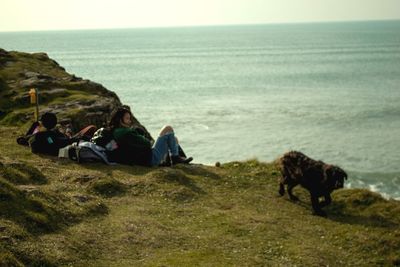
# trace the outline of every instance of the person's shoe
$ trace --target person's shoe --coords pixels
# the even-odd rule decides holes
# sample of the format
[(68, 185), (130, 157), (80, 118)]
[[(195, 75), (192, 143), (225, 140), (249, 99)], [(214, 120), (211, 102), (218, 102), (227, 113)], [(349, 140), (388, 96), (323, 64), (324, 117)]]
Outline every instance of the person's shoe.
[(190, 163), (193, 159), (192, 157), (185, 158), (180, 156), (173, 156), (171, 157), (172, 161), (172, 165), (178, 164), (183, 163), (181, 164), (186, 164)]
[(28, 146), (29, 146), (29, 143), (26, 137), (25, 136), (21, 136), (16, 139), (16, 140), (19, 145)]

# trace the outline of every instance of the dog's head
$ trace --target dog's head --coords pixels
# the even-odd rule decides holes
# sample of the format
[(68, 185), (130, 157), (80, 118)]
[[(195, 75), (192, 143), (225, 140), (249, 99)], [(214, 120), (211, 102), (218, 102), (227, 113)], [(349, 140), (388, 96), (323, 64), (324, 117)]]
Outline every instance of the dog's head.
[(344, 180), (347, 180), (347, 175), (345, 171), (338, 167), (333, 165), (328, 165), (325, 170), (325, 174), (326, 184), (330, 190), (334, 190), (336, 189), (343, 188), (344, 184)]

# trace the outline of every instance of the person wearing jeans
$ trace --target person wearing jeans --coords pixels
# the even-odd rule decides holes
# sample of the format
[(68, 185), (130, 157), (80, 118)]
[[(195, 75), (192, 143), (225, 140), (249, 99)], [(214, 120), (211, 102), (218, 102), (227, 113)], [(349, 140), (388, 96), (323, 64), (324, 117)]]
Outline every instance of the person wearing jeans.
[(149, 166), (159, 166), (165, 158), (169, 155), (171, 156), (172, 164), (187, 163), (193, 160), (192, 156), (188, 158), (179, 156), (179, 145), (173, 129), (171, 126), (165, 126), (161, 131), (156, 141), (152, 145), (152, 141), (145, 137), (141, 129), (136, 129), (131, 127), (133, 116), (129, 109), (122, 107), (117, 110), (113, 115), (110, 122), (110, 126), (114, 138), (118, 145), (118, 148), (116, 152), (116, 161), (125, 164), (129, 164)]

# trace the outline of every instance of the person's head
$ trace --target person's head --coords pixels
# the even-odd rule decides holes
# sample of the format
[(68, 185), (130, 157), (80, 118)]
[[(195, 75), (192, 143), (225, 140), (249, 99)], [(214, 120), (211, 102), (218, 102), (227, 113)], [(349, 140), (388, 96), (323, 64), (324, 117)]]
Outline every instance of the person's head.
[(113, 129), (115, 128), (126, 127), (130, 127), (132, 124), (132, 120), (133, 116), (130, 110), (124, 107), (120, 107), (114, 112), (111, 118), (109, 126)]
[(42, 115), (40, 120), (42, 125), (48, 130), (50, 130), (54, 128), (57, 124), (57, 118), (55, 114), (50, 112), (47, 112)]

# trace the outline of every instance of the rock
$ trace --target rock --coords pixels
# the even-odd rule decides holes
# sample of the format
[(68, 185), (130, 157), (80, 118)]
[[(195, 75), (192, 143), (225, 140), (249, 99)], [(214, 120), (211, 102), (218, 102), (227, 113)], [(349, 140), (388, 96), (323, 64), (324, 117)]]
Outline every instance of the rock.
[(27, 193), (38, 193), (39, 191), (38, 187), (37, 186), (29, 185), (19, 185), (17, 186), (22, 192)]
[[(28, 92), (30, 88), (38, 88), (40, 93), (39, 98), (40, 115), (46, 112), (52, 112), (56, 113), (59, 121), (70, 121), (74, 130), (76, 131), (90, 124), (101, 127), (109, 121), (113, 110), (122, 105), (117, 95), (100, 84), (68, 73), (57, 62), (52, 59), (45, 53), (35, 53), (31, 54), (12, 51), (12, 53), (0, 48), (0, 62), (4, 67), (0, 68), (0, 77), (8, 77), (0, 82), (0, 98), (8, 99), (7, 105), (1, 108), (1, 120), (8, 117), (7, 124), (17, 124), (24, 123), (32, 118), (33, 109), (26, 108), (31, 106)], [(134, 118), (136, 125), (141, 128), (150, 136), (146, 129)], [(19, 63), (10, 68), (6, 65), (10, 62), (15, 62)], [(8, 75), (1, 75), (3, 71)]]
[(26, 71), (23, 75), (27, 78), (33, 78), (39, 76), (39, 73), (30, 71)]
[(53, 89), (44, 91), (46, 92), (41, 92), (42, 97), (44, 95), (42, 94), (53, 95), (58, 95), (68, 93), (68, 89), (62, 88), (55, 88)]
[(25, 88), (30, 88), (34, 87), (35, 88), (48, 87), (52, 85), (52, 83), (49, 83), (53, 80), (50, 78), (45, 78), (41, 79), (38, 77), (33, 77), (28, 79), (20, 81), (19, 82), (19, 86)]
[(19, 84), (21, 87), (25, 87), (25, 88), (29, 87), (33, 87), (33, 86), (37, 85), (37, 84), (39, 81), (37, 77), (31, 77), (31, 78), (24, 80), (20, 81)]
[(75, 75), (71, 75), (73, 76), (69, 77), (69, 81), (75, 82), (80, 81), (82, 81), (82, 78), (78, 77), (75, 76)]
[(10, 61), (14, 60), (13, 59), (11, 55), (5, 50), (0, 48), (0, 66), (4, 65), (4, 66), (8, 64), (8, 63), (12, 63)]
[(7, 57), (8, 56), (8, 52), (5, 50), (1, 48), (0, 49), (0, 57)]
[(78, 177), (73, 181), (75, 182), (79, 182), (77, 183), (83, 184), (87, 183), (95, 179), (97, 179), (97, 177), (88, 175), (87, 174), (83, 174), (85, 175), (82, 175)]
[(75, 195), (73, 196), (78, 202), (82, 202), (83, 203), (88, 201), (94, 198), (86, 195)]
[(0, 236), (0, 240), (4, 241), (8, 242), (6, 241), (11, 241), (11, 237), (9, 236)]
[(32, 56), (37, 58), (37, 59), (45, 61), (43, 60), (49, 60), (49, 58), (47, 54), (45, 53), (33, 53)]

